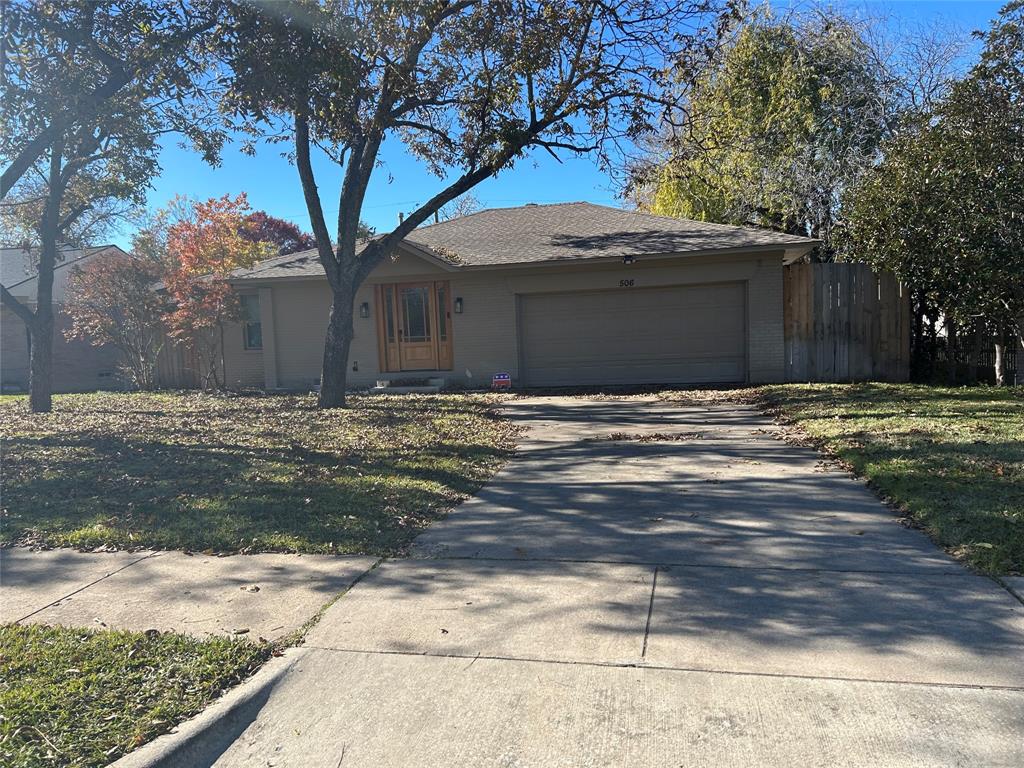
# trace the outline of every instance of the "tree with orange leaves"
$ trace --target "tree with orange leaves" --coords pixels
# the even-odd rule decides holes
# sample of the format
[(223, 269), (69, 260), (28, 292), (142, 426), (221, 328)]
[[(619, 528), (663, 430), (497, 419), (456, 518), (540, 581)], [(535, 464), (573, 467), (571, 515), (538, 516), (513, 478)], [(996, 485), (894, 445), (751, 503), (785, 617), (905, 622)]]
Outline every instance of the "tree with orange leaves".
[(200, 202), (177, 199), (170, 205), (175, 221), (167, 228), (166, 243), (169, 265), (165, 285), (176, 307), (170, 317), (171, 336), (182, 340), (195, 352), (200, 362), (200, 375), (205, 388), (224, 386), (223, 332), (225, 324), (238, 320), (240, 308), (238, 299), (228, 279), (233, 271), (249, 267), (276, 254), (276, 247), (271, 243), (249, 240), (243, 234), (243, 223), (250, 210), (246, 194), (241, 192), (236, 198), (229, 195)]

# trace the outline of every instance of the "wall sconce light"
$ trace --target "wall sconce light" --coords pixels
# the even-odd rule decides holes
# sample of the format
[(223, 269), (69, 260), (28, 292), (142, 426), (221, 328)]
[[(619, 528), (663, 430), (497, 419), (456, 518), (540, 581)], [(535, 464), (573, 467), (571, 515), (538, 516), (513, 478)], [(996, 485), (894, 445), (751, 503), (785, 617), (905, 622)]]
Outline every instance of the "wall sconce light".
[(368, 318), (370, 313), (370, 308), (368, 302), (362, 302), (359, 307), (359, 316), (362, 318)]
[(456, 297), (454, 301), (454, 312), (457, 314), (463, 314), (463, 299), (460, 297)]
[(634, 264), (635, 260), (635, 256), (629, 254), (623, 255), (623, 264), (628, 265)]

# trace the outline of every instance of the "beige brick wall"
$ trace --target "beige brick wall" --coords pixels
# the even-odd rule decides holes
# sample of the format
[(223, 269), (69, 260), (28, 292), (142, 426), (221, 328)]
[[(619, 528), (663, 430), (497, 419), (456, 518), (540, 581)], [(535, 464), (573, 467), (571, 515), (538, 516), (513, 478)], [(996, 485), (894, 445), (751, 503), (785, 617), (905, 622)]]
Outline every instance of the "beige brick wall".
[[(53, 383), (55, 392), (69, 392), (92, 391), (100, 389), (121, 389), (123, 385), (118, 370), (120, 354), (116, 349), (105, 346), (96, 347), (82, 340), (66, 341), (63, 332), (70, 324), (69, 318), (58, 310), (56, 315), (53, 357)], [(0, 311), (0, 382), (5, 390), (27, 390), (29, 377), (29, 349), (25, 324), (4, 306)]]
[[(369, 318), (354, 317), (355, 333), (350, 353), (349, 381), (354, 388), (371, 385), (383, 375), (379, 373), (373, 285), (400, 280), (450, 280), (453, 297), (463, 298), (464, 314), (453, 314), (454, 365), (452, 371), (416, 372), (415, 376), (443, 375), (451, 382), (486, 386), (494, 372), (509, 372), (515, 380), (519, 374), (517, 295), (525, 293), (617, 289), (620, 280), (631, 279), (635, 288), (740, 281), (747, 285), (747, 356), (749, 381), (756, 383), (782, 381), (784, 374), (782, 253), (682, 259), (671, 262), (641, 259), (634, 265), (611, 264), (450, 272), (409, 255), (380, 266), (357, 294), (356, 306), (367, 301), (372, 309)], [(325, 279), (267, 282), (273, 294), (273, 330), (263, 327), (264, 337), (273, 332), (278, 385), (287, 389), (309, 389), (319, 381), (324, 339), (331, 298)], [(244, 352), (240, 327), (228, 330), (226, 352), (230, 381), (246, 386), (263, 386), (265, 366), (262, 353)]]
[(27, 388), (29, 374), (28, 365), (28, 342), (25, 324), (5, 306), (0, 306), (0, 386), (7, 390), (22, 390)]
[(785, 355), (783, 285), (783, 270), (780, 259), (764, 258), (758, 260), (756, 270), (748, 282), (748, 376), (751, 383), (772, 383), (785, 381)]

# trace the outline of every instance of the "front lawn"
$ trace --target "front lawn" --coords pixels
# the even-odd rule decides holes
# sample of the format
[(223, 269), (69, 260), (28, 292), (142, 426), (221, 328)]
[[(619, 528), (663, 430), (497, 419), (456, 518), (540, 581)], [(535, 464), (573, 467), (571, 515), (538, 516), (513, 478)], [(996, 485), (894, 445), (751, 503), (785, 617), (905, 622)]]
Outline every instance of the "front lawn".
[(349, 410), (317, 411), (312, 396), (226, 396), (196, 393), (100, 394), (56, 396), (52, 414), (30, 415), (24, 397), (0, 400), (3, 506), (0, 543), (88, 547), (145, 547), (224, 551), (285, 551), (386, 554), (398, 553), (423, 528), (480, 487), (510, 454), (516, 437), (512, 424), (495, 417), (486, 398), (458, 395), (354, 397)]
[(1024, 574), (1024, 390), (1009, 388), (944, 388), (918, 385), (862, 384), (854, 385), (781, 385), (761, 388), (761, 397), (874, 485), (881, 493), (896, 502), (942, 546), (981, 571), (996, 574)]
[(14, 768), (34, 768), (38, 766), (103, 766), (203, 709), (225, 689), (248, 677), (271, 654), (271, 646), (224, 638), (201, 640), (180, 635), (73, 629), (59, 627), (0, 625), (0, 764)]

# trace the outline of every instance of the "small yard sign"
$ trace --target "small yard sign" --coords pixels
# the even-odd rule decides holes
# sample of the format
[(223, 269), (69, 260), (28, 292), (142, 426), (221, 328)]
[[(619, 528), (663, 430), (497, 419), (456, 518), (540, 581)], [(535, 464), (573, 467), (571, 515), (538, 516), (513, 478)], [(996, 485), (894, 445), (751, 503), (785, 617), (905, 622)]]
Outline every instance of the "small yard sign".
[(506, 373), (495, 373), (492, 377), (492, 390), (503, 389), (511, 389), (511, 381), (510, 374)]

